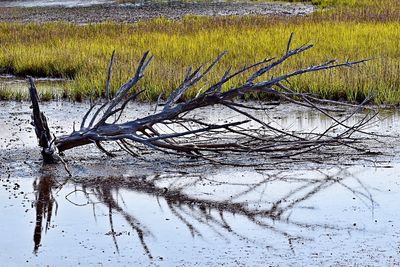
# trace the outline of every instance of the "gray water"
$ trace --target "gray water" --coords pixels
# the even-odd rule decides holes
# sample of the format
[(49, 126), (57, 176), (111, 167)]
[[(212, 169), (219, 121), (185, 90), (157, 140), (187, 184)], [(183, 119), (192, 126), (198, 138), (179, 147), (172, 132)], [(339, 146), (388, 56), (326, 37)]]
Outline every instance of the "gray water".
[[(70, 151), (65, 155), (74, 177), (68, 177), (62, 166), (43, 166), (30, 123), (29, 103), (3, 102), (0, 106), (0, 206), (2, 217), (0, 224), (0, 259), (3, 266), (134, 266), (140, 264), (146, 266), (333, 266), (398, 266), (400, 262), (400, 213), (398, 207), (400, 188), (400, 164), (396, 143), (380, 140), (386, 154), (347, 164), (339, 159), (336, 164), (313, 164), (301, 163), (274, 170), (270, 165), (253, 168), (224, 167), (161, 156), (139, 160), (121, 155), (116, 158), (107, 158), (91, 147)], [(283, 128), (296, 130), (323, 129), (329, 126), (329, 119), (316, 112), (283, 104), (273, 112), (275, 124)], [(64, 102), (43, 103), (43, 110), (49, 116), (52, 129), (57, 135), (70, 132), (74, 121), (77, 122), (89, 105)], [(400, 118), (397, 113), (383, 112), (378, 123), (371, 126), (368, 131), (395, 134), (400, 125)], [(135, 103), (131, 108), (133, 114), (140, 116), (153, 113), (153, 105)], [(210, 108), (203, 116), (225, 119), (233, 116), (222, 109)]]

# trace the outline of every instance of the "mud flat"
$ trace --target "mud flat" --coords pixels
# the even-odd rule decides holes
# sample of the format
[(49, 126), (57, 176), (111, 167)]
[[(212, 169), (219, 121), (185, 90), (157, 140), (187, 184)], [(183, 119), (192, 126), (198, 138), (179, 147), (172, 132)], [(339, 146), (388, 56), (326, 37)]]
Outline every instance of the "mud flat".
[(76, 7), (89, 6), (103, 4), (110, 4), (115, 2), (111, 0), (67, 0), (65, 1), (55, 0), (3, 0), (1, 1), (0, 2), (0, 7), (17, 7), (21, 8), (32, 7), (46, 7), (53, 6), (72, 7)]
[[(362, 159), (337, 158), (332, 162), (314, 164), (305, 162), (279, 165), (265, 163), (255, 168), (218, 167), (203, 162), (163, 155), (148, 155), (141, 160), (121, 155), (115, 158), (107, 158), (91, 147), (70, 151), (65, 155), (74, 177), (69, 177), (61, 165), (43, 166), (32, 128), (29, 124), (30, 118), (29, 102), (0, 102), (0, 197), (1, 223), (0, 258), (3, 265), (33, 266), (56, 265), (103, 265), (206, 266), (395, 266), (400, 264), (400, 234), (398, 204), (400, 189), (400, 161), (396, 135), (392, 140), (378, 139), (379, 145), (370, 148), (381, 154)], [(274, 120), (285, 129), (309, 129), (329, 127), (327, 118), (315, 112), (284, 105), (273, 111)], [(57, 135), (71, 131), (73, 122), (79, 123), (79, 118), (89, 105), (64, 102), (43, 103), (43, 110), (50, 118), (52, 129)], [(395, 135), (400, 126), (400, 116), (396, 113), (383, 114), (378, 125), (372, 125), (369, 131)], [(153, 105), (136, 104), (130, 108), (136, 114), (153, 113)], [(217, 114), (219, 119), (227, 119), (231, 115), (223, 110), (211, 109), (201, 115), (208, 117)]]
[(0, 2), (0, 21), (7, 22), (40, 22), (38, 23), (57, 21), (63, 21), (77, 23), (94, 23), (107, 21), (124, 22), (134, 22), (159, 17), (164, 17), (174, 19), (178, 19), (186, 15), (213, 16), (242, 15), (287, 15), (285, 16), (306, 15), (314, 11), (313, 5), (303, 4), (281, 3), (259, 3), (237, 2), (181, 2), (177, 1), (169, 2), (163, 2), (149, 1), (134, 3), (117, 4), (113, 3), (107, 4), (83, 5), (79, 3), (84, 1), (77, 1), (75, 6), (73, 2), (66, 5), (57, 5), (56, 2), (51, 5), (40, 5), (41, 1), (36, 1), (40, 3), (35, 6), (35, 1), (23, 1), (17, 6)]

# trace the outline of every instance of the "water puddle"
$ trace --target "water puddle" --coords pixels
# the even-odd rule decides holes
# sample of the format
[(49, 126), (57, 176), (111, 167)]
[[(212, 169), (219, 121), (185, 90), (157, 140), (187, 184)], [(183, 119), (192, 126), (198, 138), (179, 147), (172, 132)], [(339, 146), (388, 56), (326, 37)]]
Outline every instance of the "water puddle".
[[(26, 79), (18, 78), (14, 76), (10, 75), (0, 75), (0, 100), (4, 99), (8, 100), (9, 99), (23, 100), (29, 99), (28, 87), (28, 83)], [(35, 81), (38, 86), (38, 91), (40, 98), (44, 100), (59, 99), (63, 97), (64, 89), (68, 80), (56, 78), (36, 78)]]
[[(122, 156), (110, 160), (90, 148), (66, 153), (74, 177), (68, 177), (61, 166), (42, 166), (32, 130), (29, 124), (29, 103), (2, 102), (0, 106), (0, 207), (3, 219), (0, 223), (0, 258), (5, 265), (56, 266), (63, 265), (104, 266), (126, 265), (177, 266), (300, 266), (354, 266), (395, 266), (400, 264), (400, 236), (398, 198), (400, 191), (400, 162), (397, 147), (381, 140), (381, 146), (385, 146), (386, 156), (379, 156), (351, 164), (296, 164), (280, 169), (268, 165), (254, 168), (218, 167), (199, 162), (183, 163), (184, 159), (156, 158), (142, 161)], [(322, 129), (329, 126), (329, 120), (318, 113), (284, 104), (267, 116), (285, 129)], [(63, 102), (50, 102), (43, 105), (45, 113), (51, 118), (50, 123), (57, 134), (69, 132), (74, 122), (89, 105)], [(370, 131), (394, 134), (399, 127), (400, 119), (398, 113), (382, 113), (380, 124), (371, 126)], [(135, 104), (131, 108), (138, 116), (153, 112), (153, 105)], [(232, 115), (224, 110), (211, 109), (201, 114), (206, 117), (216, 116), (225, 120)]]

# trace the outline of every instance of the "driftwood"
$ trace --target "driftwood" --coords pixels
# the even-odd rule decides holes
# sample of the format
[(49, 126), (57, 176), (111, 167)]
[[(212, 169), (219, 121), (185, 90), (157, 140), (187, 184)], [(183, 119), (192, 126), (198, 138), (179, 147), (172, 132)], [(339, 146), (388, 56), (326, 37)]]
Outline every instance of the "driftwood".
[[(181, 101), (182, 96), (202, 80), (224, 56), (225, 52), (221, 54), (207, 66), (203, 65), (195, 69), (189, 68), (183, 81), (170, 95), (163, 104), (163, 108), (152, 115), (120, 122), (121, 118), (129, 103), (135, 100), (142, 91), (131, 94), (132, 89), (141, 79), (152, 58), (146, 51), (137, 66), (135, 75), (128, 81), (110, 98), (110, 81), (114, 52), (109, 65), (105, 89), (105, 103), (94, 103), (83, 117), (79, 128), (66, 136), (52, 137), (44, 115), (40, 112), (38, 98), (33, 79), (29, 77), (31, 98), (33, 105), (33, 122), (45, 162), (53, 162), (61, 159), (59, 153), (73, 148), (94, 143), (102, 152), (112, 156), (103, 146), (104, 142), (115, 141), (121, 149), (134, 156), (139, 156), (138, 147), (146, 147), (168, 153), (181, 154), (196, 158), (205, 158), (213, 161), (213, 155), (237, 153), (256, 153), (274, 157), (286, 157), (307, 153), (325, 147), (349, 145), (355, 141), (351, 136), (356, 132), (362, 132), (362, 128), (370, 121), (365, 118), (355, 125), (347, 126), (345, 122), (349, 118), (337, 119), (329, 114), (328, 109), (319, 105), (331, 102), (320, 99), (310, 94), (294, 92), (286, 86), (290, 78), (307, 73), (327, 70), (342, 67), (349, 67), (368, 61), (364, 60), (339, 63), (333, 60), (301, 69), (275, 77), (267, 77), (270, 71), (292, 57), (311, 49), (314, 45), (308, 44), (291, 49), (291, 35), (284, 54), (279, 58), (266, 59), (243, 68), (233, 73), (228, 68), (218, 82), (200, 91), (197, 96), (186, 101)], [(330, 117), (334, 124), (321, 134), (287, 132), (274, 127), (251, 114), (251, 110), (262, 109), (268, 112), (267, 108), (251, 106), (234, 100), (248, 93), (264, 93), (271, 94), (283, 100), (315, 109)], [(206, 123), (190, 115), (193, 110), (220, 104), (247, 119), (222, 124)], [(233, 78), (250, 73), (242, 84), (226, 90), (221, 90), (222, 86)], [(246, 126), (250, 122), (257, 124), (261, 127), (254, 129)], [(338, 126), (343, 130), (336, 132)], [(168, 127), (169, 131), (161, 130)]]

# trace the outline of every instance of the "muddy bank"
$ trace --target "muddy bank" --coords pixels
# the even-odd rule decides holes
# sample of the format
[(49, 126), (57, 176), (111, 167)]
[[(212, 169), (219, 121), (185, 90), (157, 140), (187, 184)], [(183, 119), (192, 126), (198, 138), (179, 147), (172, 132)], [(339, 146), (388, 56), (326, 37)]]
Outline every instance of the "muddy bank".
[(12, 7), (5, 7), (0, 5), (0, 21), (7, 22), (40, 22), (38, 23), (57, 21), (63, 21), (77, 23), (95, 23), (107, 21), (124, 22), (134, 22), (159, 17), (164, 17), (172, 19), (178, 19), (186, 15), (213, 16), (242, 15), (285, 15), (289, 16), (300, 15), (305, 15), (313, 12), (313, 6), (305, 4), (277, 3), (257, 3), (235, 2), (168, 2), (164, 3), (160, 2), (143, 2), (136, 4), (103, 4), (88, 6), (69, 7), (57, 6), (32, 7), (28, 8)]
[(101, 4), (107, 4), (114, 3), (114, 1), (110, 0), (66, 0), (62, 1), (58, 0), (11, 0), (13, 1), (7, 0), (1, 0), (0, 3), (0, 7), (18, 7), (22, 8), (27, 7), (44, 7), (53, 6), (72, 7), (76, 7), (89, 6)]
[[(258, 169), (276, 169), (285, 170), (294, 167), (298, 169), (308, 169), (321, 164), (325, 166), (338, 164), (347, 165), (374, 165), (377, 161), (376, 157), (383, 161), (396, 155), (398, 151), (396, 141), (399, 135), (396, 130), (400, 125), (399, 116), (389, 111), (382, 113), (362, 129), (372, 134), (389, 135), (385, 138), (372, 135), (354, 134), (354, 138), (359, 135), (359, 141), (353, 144), (359, 151), (350, 146), (321, 148), (317, 158), (314, 154), (318, 152), (274, 158), (267, 155), (263, 157), (256, 154), (247, 154), (245, 158), (235, 153), (228, 155), (213, 155), (217, 158), (240, 166), (250, 161), (254, 163), (259, 161)], [(27, 160), (34, 152), (40, 160), (40, 151), (37, 147), (36, 136), (30, 123), (31, 117), (30, 102), (21, 102), (7, 101), (0, 103), (0, 149), (2, 149), (3, 162), (12, 161), (17, 157), (21, 160)], [(281, 104), (266, 111), (250, 111), (255, 116), (273, 127), (286, 132), (306, 132), (311, 131), (315, 134), (320, 133), (331, 127), (334, 121), (318, 111), (290, 104)], [(49, 120), (50, 130), (57, 136), (71, 133), (74, 127), (80, 125), (82, 117), (86, 112), (90, 105), (89, 103), (76, 103), (64, 101), (41, 102), (43, 111)], [(197, 165), (207, 165), (206, 162), (162, 153), (141, 146), (143, 156), (140, 160), (128, 156), (123, 160), (116, 158), (108, 158), (109, 165), (140, 164), (140, 168), (153, 169), (155, 161), (161, 164), (160, 170), (175, 165), (179, 162), (183, 162), (191, 168)], [(246, 120), (245, 116), (241, 114), (233, 114), (227, 107), (214, 106), (193, 111), (190, 115), (207, 123), (219, 124)], [(91, 165), (95, 165), (107, 157), (96, 149), (96, 145), (90, 145), (85, 147), (65, 151), (67, 160), (71, 162), (71, 166), (75, 163)], [(156, 108), (155, 104), (136, 102), (128, 105), (129, 112), (125, 112), (121, 118), (121, 122), (141, 118), (153, 114)], [(360, 113), (347, 120), (345, 124), (354, 125), (366, 115), (366, 113)], [(335, 115), (339, 118), (345, 118), (352, 113), (352, 108), (341, 107), (342, 110)], [(110, 142), (106, 147), (124, 157), (125, 153), (117, 146)], [(245, 127), (256, 128), (260, 125), (256, 123), (248, 123)], [(339, 134), (343, 129), (337, 126), (333, 132)], [(160, 127), (160, 131), (169, 131)], [(120, 173), (124, 173), (127, 169), (122, 169)], [(126, 159), (130, 163), (124, 163)], [(164, 163), (161, 159), (166, 159)]]

